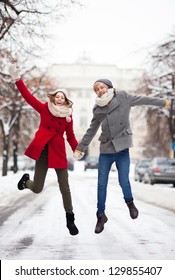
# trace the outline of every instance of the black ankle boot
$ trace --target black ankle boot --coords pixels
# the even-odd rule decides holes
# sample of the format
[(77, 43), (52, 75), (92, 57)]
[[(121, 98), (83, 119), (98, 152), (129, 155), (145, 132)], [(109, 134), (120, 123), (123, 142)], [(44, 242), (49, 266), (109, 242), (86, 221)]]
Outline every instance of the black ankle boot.
[(72, 213), (66, 213), (66, 215), (67, 225), (66, 225), (69, 230), (69, 233), (72, 235), (77, 235), (79, 232), (75, 224), (74, 223), (75, 217), (74, 219), (74, 214)]
[(102, 214), (97, 213), (97, 223), (95, 229), (95, 233), (97, 233), (97, 234), (102, 232), (104, 229), (104, 224), (106, 223), (108, 219), (106, 215), (104, 214), (106, 213), (100, 213)]
[(17, 186), (19, 190), (22, 190), (26, 188), (26, 182), (30, 179), (29, 174), (25, 173), (22, 177), (18, 183), (18, 185)]
[(129, 201), (131, 202), (126, 202), (127, 205), (129, 209), (130, 215), (132, 219), (136, 219), (138, 216), (139, 212), (135, 205), (133, 201)]

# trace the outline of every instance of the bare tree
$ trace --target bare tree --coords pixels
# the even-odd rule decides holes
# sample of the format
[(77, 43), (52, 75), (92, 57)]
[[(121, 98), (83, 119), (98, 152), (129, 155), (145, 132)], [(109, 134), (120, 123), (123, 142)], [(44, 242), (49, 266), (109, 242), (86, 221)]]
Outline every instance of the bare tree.
[[(8, 162), (10, 151), (11, 149), (14, 160), (13, 169), (14, 173), (18, 171), (17, 159), (19, 148), (19, 141), (21, 143), (26, 141), (26, 136), (29, 142), (31, 138), (22, 132), (27, 131), (29, 136), (34, 127), (34, 120), (36, 119), (36, 115), (33, 115), (34, 113), (30, 106), (26, 104), (25, 100), (21, 96), (18, 91), (15, 85), (11, 79), (9, 75), (2, 72), (3, 66), (3, 60), (0, 59), (1, 63), (0, 72), (0, 93), (1, 97), (0, 104), (0, 128), (2, 132), (2, 143), (3, 163), (2, 174), (3, 176), (7, 175), (8, 167)], [(32, 89), (32, 94), (36, 95), (42, 99), (46, 94), (48, 92), (53, 90), (53, 85), (47, 78), (44, 73), (42, 73), (40, 69), (34, 67), (29, 70), (24, 72), (21, 76), (25, 75), (25, 79), (28, 86)], [(6, 51), (5, 55), (9, 55)], [(24, 119), (27, 120), (25, 123)]]
[[(151, 158), (155, 156), (170, 156), (170, 143), (171, 141), (169, 128), (168, 124), (169, 116), (169, 111), (164, 108), (152, 106), (146, 106), (140, 111), (139, 109), (138, 112), (137, 121), (143, 123), (143, 116), (146, 123), (147, 133), (143, 140), (142, 145), (144, 148), (142, 152), (143, 156)], [(136, 91), (136, 93), (141, 93), (148, 96), (154, 96), (165, 97), (161, 90), (160, 86), (156, 85), (154, 80), (154, 87), (153, 85), (152, 72), (147, 73), (145, 72), (140, 83), (140, 87)]]
[(171, 34), (173, 35), (170, 35), (167, 41), (159, 45), (156, 50), (152, 57), (153, 59), (153, 68), (156, 73), (156, 68), (159, 67), (159, 70), (160, 68), (162, 74), (165, 74), (165, 72), (169, 72), (174, 69), (175, 69), (175, 34)]
[(170, 110), (163, 108), (159, 108), (151, 107), (147, 108), (146, 116), (147, 114), (148, 133), (144, 144), (146, 148), (145, 153), (146, 156), (151, 156), (160, 155), (169, 156), (171, 149), (171, 142), (175, 142), (175, 58), (175, 35), (171, 35), (167, 41), (161, 44), (156, 48), (151, 57), (150, 69), (147, 73), (143, 78), (140, 89), (138, 89), (138, 92), (142, 91), (145, 94), (151, 96), (156, 96), (164, 98), (168, 98), (171, 102), (171, 106)]
[[(9, 151), (10, 135), (12, 130), (15, 125), (15, 124), (20, 118), (19, 119), (20, 113), (19, 102), (19, 99), (14, 89), (13, 92), (9, 84), (5, 84), (1, 82), (0, 84), (1, 86), (1, 91), (2, 101), (3, 101), (0, 105), (0, 125), (2, 133), (3, 153), (3, 163), (2, 176), (6, 175), (7, 171), (8, 161), (9, 155)], [(18, 106), (15, 111), (15, 109), (14, 103)]]
[(81, 5), (82, 1), (76, 0), (54, 0), (50, 1), (38, 0), (39, 1), (31, 0), (0, 0), (0, 36), (1, 46), (6, 46), (6, 49), (18, 53), (22, 53), (26, 55), (39, 55), (39, 48), (43, 45), (43, 41), (46, 37), (48, 38), (51, 34), (54, 25), (59, 22), (66, 17), (66, 13), (68, 13), (74, 5)]
[[(153, 61), (152, 66), (154, 77), (152, 80), (152, 92), (157, 92), (157, 94), (161, 95), (165, 97), (165, 96), (171, 100), (171, 104), (169, 116), (168, 115), (169, 123), (169, 130), (171, 137), (172, 144), (173, 143), (175, 143), (175, 35), (171, 35), (167, 41), (158, 46), (156, 51), (155, 52), (152, 57)], [(175, 151), (174, 153), (174, 158), (175, 156)]]
[(0, 50), (1, 54), (0, 61), (0, 126), (2, 133), (3, 169), (2, 174), (7, 175), (9, 153), (11, 144), (13, 143), (14, 169), (15, 173), (17, 170), (17, 157), (19, 145), (18, 144), (22, 133), (18, 134), (21, 129), (21, 125), (26, 126), (26, 131), (30, 129), (29, 126), (30, 122), (21, 122), (26, 118), (33, 113), (29, 107), (25, 104), (8, 75), (8, 62), (13, 62), (17, 59), (16, 55), (20, 54), (20, 64), (22, 72), (25, 73), (25, 77), (33, 90), (33, 94), (42, 94), (43, 90), (46, 92), (52, 88), (51, 82), (46, 80), (44, 73), (38, 72), (35, 78), (31, 75), (35, 73), (36, 69), (31, 69), (25, 66), (30, 57), (39, 56), (41, 47), (44, 39), (49, 37), (54, 24), (65, 18), (67, 12), (76, 4), (81, 5), (82, 1), (74, 0), (54, 0), (50, 1), (38, 0), (39, 1), (31, 0), (0, 0)]

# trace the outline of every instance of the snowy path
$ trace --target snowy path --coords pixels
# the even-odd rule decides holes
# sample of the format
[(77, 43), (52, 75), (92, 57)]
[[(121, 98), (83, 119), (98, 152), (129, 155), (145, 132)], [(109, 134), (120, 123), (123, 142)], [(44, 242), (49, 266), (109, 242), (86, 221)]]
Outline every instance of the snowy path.
[[(76, 223), (79, 229), (79, 234), (76, 236), (70, 236), (66, 227), (65, 214), (62, 205), (61, 195), (56, 184), (56, 179), (54, 171), (49, 171), (44, 190), (41, 194), (36, 195), (27, 190), (20, 192), (16, 189), (16, 183), (20, 175), (11, 175), (14, 179), (13, 183), (15, 186), (7, 187), (4, 191), (0, 193), (0, 206), (1, 212), (0, 225), (0, 259), (37, 259), (44, 260), (48, 259), (57, 260), (98, 260), (136, 259), (140, 260), (145, 259), (160, 259), (175, 260), (175, 216), (173, 212), (146, 203), (136, 199), (136, 204), (140, 211), (140, 215), (137, 220), (133, 220), (129, 217), (128, 210), (123, 200), (120, 188), (116, 182), (115, 173), (111, 175), (108, 191), (106, 216), (108, 216), (108, 221), (105, 226), (105, 230), (100, 235), (94, 234), (94, 229), (96, 222), (96, 171), (79, 172), (70, 172), (70, 180)], [(1, 189), (5, 185), (3, 177), (1, 180)]]

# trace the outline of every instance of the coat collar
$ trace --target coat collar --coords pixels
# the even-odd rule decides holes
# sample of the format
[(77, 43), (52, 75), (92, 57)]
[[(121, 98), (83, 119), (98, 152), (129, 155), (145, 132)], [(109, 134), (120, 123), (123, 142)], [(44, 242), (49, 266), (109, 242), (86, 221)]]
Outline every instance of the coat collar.
[(110, 102), (108, 113), (115, 109), (115, 108), (119, 106), (120, 102), (120, 100), (116, 90), (114, 88), (114, 95), (111, 101)]

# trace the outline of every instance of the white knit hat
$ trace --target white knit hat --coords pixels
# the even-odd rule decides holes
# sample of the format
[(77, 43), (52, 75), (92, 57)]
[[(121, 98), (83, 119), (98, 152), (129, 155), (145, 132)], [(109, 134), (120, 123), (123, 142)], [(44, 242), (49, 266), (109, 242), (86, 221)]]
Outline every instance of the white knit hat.
[(67, 98), (68, 98), (68, 93), (66, 89), (56, 89), (56, 90), (47, 94), (48, 97), (56, 94), (59, 92), (60, 92), (64, 93)]

